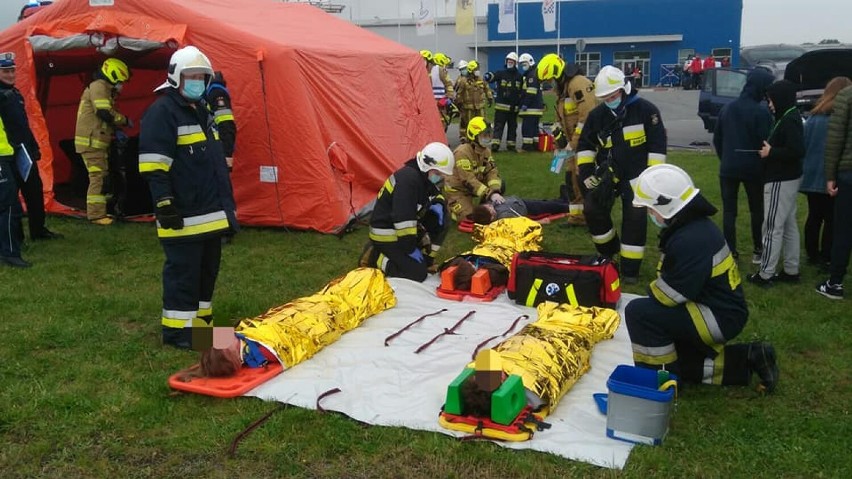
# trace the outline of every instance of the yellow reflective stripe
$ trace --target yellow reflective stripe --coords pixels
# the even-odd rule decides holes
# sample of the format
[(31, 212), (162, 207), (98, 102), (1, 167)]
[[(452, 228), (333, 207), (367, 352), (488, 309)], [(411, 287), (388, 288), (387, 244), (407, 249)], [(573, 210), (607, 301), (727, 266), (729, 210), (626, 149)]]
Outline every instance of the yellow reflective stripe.
[(101, 167), (93, 165), (87, 165), (86, 168), (89, 173), (98, 172), (102, 172), (103, 170)]
[(502, 185), (502, 181), (498, 179), (494, 180), (492, 180), (488, 182), (488, 187), (492, 188), (493, 189), (499, 189)]
[(109, 147), (109, 143), (98, 140), (94, 138), (86, 137), (75, 136), (75, 145), (91, 147), (98, 149), (106, 149)]
[(214, 131), (213, 134), (213, 136), (215, 140), (219, 140), (220, 138), (219, 133), (218, 131)]
[[(700, 337), (705, 344), (712, 347), (717, 345), (725, 340), (720, 337), (721, 341), (717, 341), (714, 336), (721, 336), (718, 326), (714, 317), (707, 307), (701, 307), (703, 306), (691, 301), (686, 303), (687, 310)], [(715, 331), (711, 334), (711, 328)]]
[(582, 150), (577, 153), (577, 161), (578, 165), (590, 164), (594, 163), (595, 157), (595, 152), (591, 150)]
[(192, 236), (212, 232), (225, 230), (229, 228), (229, 224), (224, 211), (219, 211), (212, 213), (184, 218), (184, 226), (181, 230), (167, 229), (162, 228), (158, 221), (158, 237), (163, 238), (171, 238)]
[(87, 203), (90, 204), (105, 204), (106, 202), (106, 196), (104, 195), (87, 195)]
[(564, 103), (564, 112), (567, 114), (572, 114), (577, 112), (578, 110), (577, 104), (572, 100), (570, 101), (566, 100)]
[(644, 256), (644, 246), (637, 246), (633, 245), (623, 244), (621, 246), (620, 255), (625, 258), (632, 259), (642, 259)]
[(659, 164), (664, 164), (667, 160), (666, 154), (652, 153), (648, 153), (648, 165), (651, 166)]
[(393, 226), (396, 231), (403, 229), (413, 228), (412, 227), (416, 228), (417, 224), (417, 220), (406, 220), (408, 221), (395, 222)]
[(601, 235), (591, 235), (593, 243), (600, 244), (604, 244), (612, 240), (615, 236), (615, 229), (611, 229), (605, 233)]
[(526, 299), (525, 306), (532, 307), (535, 299), (543, 281), (541, 278), (534, 280)]
[(92, 101), (95, 108), (100, 110), (107, 109), (107, 110), (112, 108), (112, 105), (110, 100), (106, 99), (96, 99)]
[(369, 234), (369, 238), (374, 241), (379, 242), (383, 242), (388, 243), (397, 241), (397, 235), (396, 230), (387, 228), (371, 228)]
[(177, 138), (177, 146), (184, 146), (201, 142), (205, 141), (206, 137), (204, 133), (195, 133), (184, 135), (179, 135)]
[(414, 235), (416, 236), (417, 234), (417, 228), (415, 227), (410, 227), (406, 228), (396, 229), (396, 236), (399, 237)]
[(537, 88), (533, 87), (529, 87), (524, 91), (529, 94), (537, 94), (538, 90)]
[(475, 193), (476, 196), (480, 197), (484, 196), (484, 195), (488, 189), (486, 185), (480, 185), (480, 187), (478, 187)]
[(574, 285), (572, 282), (566, 289), (566, 296), (570, 305), (574, 307), (580, 307), (578, 300), (576, 296)]
[(673, 344), (657, 347), (648, 347), (639, 345), (634, 343), (632, 345), (634, 361), (654, 365), (663, 365), (672, 363), (676, 361), (678, 356), (675, 348)]
[(636, 139), (645, 136), (644, 124), (635, 125), (627, 126), (623, 128), (623, 138), (626, 140)]
[(711, 273), (711, 277), (716, 277), (726, 273), (735, 263), (732, 254), (728, 253), (727, 257), (718, 264), (713, 266)]
[(179, 329), (185, 327), (187, 322), (193, 320), (188, 320), (170, 319), (163, 317), (161, 320), (161, 325), (166, 327)]
[(672, 288), (661, 278), (658, 278), (651, 282), (650, 287), (651, 292), (657, 301), (666, 306), (673, 307), (678, 305), (687, 301), (687, 298), (683, 297), (682, 295)]
[(139, 171), (142, 173), (160, 170), (165, 171), (169, 171), (174, 160), (169, 156), (153, 153), (139, 154)]
[(223, 122), (228, 121), (234, 121), (234, 117), (232, 114), (224, 115), (218, 115), (218, 114), (214, 116), (214, 121), (217, 125)]

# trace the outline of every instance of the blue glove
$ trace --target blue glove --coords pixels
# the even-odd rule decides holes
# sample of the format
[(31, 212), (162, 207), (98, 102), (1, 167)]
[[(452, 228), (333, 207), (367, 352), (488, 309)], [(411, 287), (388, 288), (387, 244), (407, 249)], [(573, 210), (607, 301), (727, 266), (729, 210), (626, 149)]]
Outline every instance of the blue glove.
[(444, 209), (442, 205), (438, 204), (434, 204), (429, 207), (429, 210), (433, 212), (438, 218), (438, 222), (439, 226), (444, 226)]
[(446, 101), (446, 107), (448, 108), (452, 106), (453, 104), (453, 100), (451, 98), (447, 98)]
[(423, 253), (422, 252), (419, 248), (415, 248), (412, 252), (407, 255), (419, 263), (423, 263), (424, 259)]
[(528, 107), (529, 106), (524, 105), (520, 107), (520, 111), (523, 112), (527, 111)]
[(114, 131), (115, 139), (120, 143), (124, 143), (128, 141), (128, 137), (126, 133), (125, 133), (121, 130), (116, 130)]

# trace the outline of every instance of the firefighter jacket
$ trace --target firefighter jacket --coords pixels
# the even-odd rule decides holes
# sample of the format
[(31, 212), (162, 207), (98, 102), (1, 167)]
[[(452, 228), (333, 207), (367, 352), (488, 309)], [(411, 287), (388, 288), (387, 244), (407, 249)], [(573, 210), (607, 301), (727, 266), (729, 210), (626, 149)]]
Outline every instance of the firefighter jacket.
[(492, 158), (490, 149), (473, 143), (465, 143), (455, 148), (454, 155), (456, 160), (453, 175), (446, 178), (445, 187), (445, 192), (449, 195), (453, 193), (460, 192), (482, 199), (487, 199), (490, 194), (501, 190), (502, 182), (497, 168)]
[[(674, 217), (660, 235), (660, 258), (657, 278), (649, 284), (650, 296), (663, 305), (671, 307), (685, 305), (694, 320), (700, 335), (710, 335), (714, 341), (705, 341), (706, 344), (720, 344), (726, 342), (720, 331), (737, 328), (729, 328), (732, 324), (741, 327), (745, 324), (748, 314), (738, 267), (722, 233), (705, 212), (717, 210), (699, 193), (685, 208)], [(724, 323), (719, 327), (717, 320)]]
[(579, 140), (589, 113), (599, 104), (594, 92), (594, 83), (583, 75), (578, 74), (557, 85), (558, 95), (556, 110), (557, 119), (566, 135), (572, 150), (577, 151)]
[[(418, 223), (426, 214), (432, 204), (444, 202), (439, 189), (428, 180), (426, 173), (420, 171), (415, 159), (411, 159), (401, 168), (388, 178), (379, 191), (371, 217), (369, 238), (374, 242), (385, 244), (394, 243), (404, 252), (410, 252), (419, 247), (418, 236)], [(436, 254), (441, 245), (435, 242), (436, 238), (432, 238), (432, 252)]]
[(231, 98), (228, 90), (223, 84), (217, 83), (211, 83), (206, 92), (206, 101), (208, 106), (214, 117), (214, 121), (217, 126), (224, 151), (226, 157), (232, 157), (234, 153), (237, 130), (231, 104)]
[(494, 74), (494, 82), (496, 85), (495, 111), (502, 111), (517, 112), (519, 108), (522, 95), (524, 91), (524, 76), (515, 68), (500, 70)]
[(161, 228), (158, 223), (158, 237), (164, 242), (194, 240), (220, 233), (230, 227), (224, 210), (226, 199), (233, 203), (233, 195), (221, 142), (212, 116), (203, 102), (192, 104), (184, 98), (174, 88), (167, 88), (146, 111), (141, 122), (139, 145), (139, 171), (149, 184), (152, 198), (155, 204), (172, 197), (172, 203), (184, 219), (184, 227), (178, 230)]
[(434, 98), (437, 100), (445, 97), (454, 98), (454, 89), (452, 80), (450, 78), (446, 68), (434, 65), (431, 70), (430, 74)]
[(28, 120), (23, 97), (18, 89), (11, 85), (0, 82), (0, 116), (4, 124), (5, 129), (6, 141), (13, 146), (24, 145), (33, 161), (38, 161), (41, 156), (39, 146), (32, 133)]
[(490, 89), (484, 81), (480, 78), (471, 74), (459, 81), (459, 87), (456, 93), (456, 99), (462, 109), (471, 110), (477, 110), (484, 109), (488, 100), (493, 100), (493, 95)]
[(618, 109), (612, 110), (604, 104), (599, 105), (589, 113), (579, 141), (577, 157), (580, 181), (584, 180), (595, 173), (596, 168), (603, 166), (612, 168), (616, 180), (630, 180), (637, 177), (647, 166), (666, 162), (667, 137), (660, 113), (656, 106), (633, 93), (625, 99)]
[(75, 147), (78, 153), (96, 150), (108, 150), (113, 135), (115, 126), (123, 126), (128, 124), (127, 118), (115, 109), (114, 104), (116, 90), (108, 81), (102, 78), (97, 78), (84, 90), (79, 103), (76, 122)]
[(520, 102), (520, 107), (519, 116), (542, 116), (544, 112), (544, 104), (540, 81), (538, 79), (536, 73), (536, 69), (532, 68), (524, 74), (523, 90)]

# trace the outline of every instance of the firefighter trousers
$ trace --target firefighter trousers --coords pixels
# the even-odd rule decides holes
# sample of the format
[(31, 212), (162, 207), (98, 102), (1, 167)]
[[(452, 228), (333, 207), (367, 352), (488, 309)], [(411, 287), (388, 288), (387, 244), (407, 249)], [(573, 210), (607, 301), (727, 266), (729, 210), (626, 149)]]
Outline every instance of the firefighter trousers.
[(494, 115), (493, 135), (491, 145), (493, 151), (498, 151), (502, 142), (504, 127), (509, 128), (506, 132), (506, 140), (507, 150), (512, 151), (516, 150), (517, 122), (517, 112), (513, 111), (495, 110)]
[(426, 278), (428, 273), (427, 254), (423, 254), (424, 258), (421, 263), (408, 256), (412, 251), (405, 251), (400, 247), (398, 243), (392, 243), (372, 242), (373, 249), (367, 262), (368, 266), (382, 270), (389, 277), (398, 277), (408, 279), (419, 282), (423, 282)]
[(639, 274), (644, 252), (647, 230), (647, 213), (645, 208), (632, 207), (633, 193), (628, 181), (622, 180), (615, 185), (616, 193), (622, 200), (622, 235), (620, 240), (615, 230), (611, 215), (612, 203), (605, 205), (601, 204), (597, 196), (590, 191), (585, 194), (583, 212), (593, 242), (599, 254), (610, 257), (620, 253), (620, 276), (625, 277), (637, 278)]
[(212, 326), (212, 299), (221, 259), (221, 238), (219, 234), (197, 240), (162, 244), (166, 259), (163, 268), (163, 303), (162, 322), (164, 343), (184, 348), (191, 348), (193, 327), (202, 328)]
[(541, 115), (525, 115), (520, 116), (522, 123), (521, 127), (522, 137), (522, 149), (525, 151), (538, 151), (538, 137), (540, 130), (539, 123), (541, 119)]
[(15, 176), (15, 167), (11, 157), (0, 158), (0, 256), (19, 258), (21, 254), (21, 246), (23, 237), (22, 224), (22, 209), (18, 197), (18, 188)]
[(653, 369), (665, 369), (676, 374), (685, 382), (724, 385), (748, 385), (751, 375), (749, 361), (749, 344), (724, 344), (738, 335), (745, 325), (745, 317), (739, 320), (715, 316), (711, 310), (703, 305), (691, 302), (673, 307), (664, 306), (653, 298), (640, 298), (630, 301), (626, 306), (625, 319), (632, 345), (634, 361), (637, 366)]
[(107, 215), (107, 197), (104, 189), (105, 179), (109, 172), (108, 163), (108, 150), (93, 150), (81, 153), (88, 173), (89, 181), (86, 200), (87, 206), (87, 219), (94, 220), (102, 218)]

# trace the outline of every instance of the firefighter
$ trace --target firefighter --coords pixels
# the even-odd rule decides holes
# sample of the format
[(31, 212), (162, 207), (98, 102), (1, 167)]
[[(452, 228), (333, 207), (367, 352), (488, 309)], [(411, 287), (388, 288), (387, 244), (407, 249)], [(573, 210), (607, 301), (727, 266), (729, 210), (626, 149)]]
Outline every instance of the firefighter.
[(15, 86), (16, 74), (15, 53), (7, 52), (0, 55), (0, 114), (3, 118), (8, 141), (17, 151), (21, 148), (25, 148), (33, 163), (26, 181), (21, 176), (15, 168), (15, 180), (21, 190), (27, 209), (30, 239), (35, 240), (63, 238), (61, 234), (52, 232), (45, 227), (45, 216), (43, 186), (38, 166), (38, 161), (41, 157), (40, 149), (29, 125), (23, 97), (20, 92)]
[(453, 86), (456, 93), (456, 98), (459, 99), (459, 93), (460, 85), (466, 78), (468, 74), (468, 70), (467, 68), (468, 62), (465, 60), (460, 60), (457, 66), (458, 72), (459, 70), (459, 75), (456, 79)]
[(594, 94), (594, 83), (587, 78), (579, 66), (566, 62), (556, 54), (548, 54), (542, 58), (537, 67), (537, 78), (541, 81), (553, 80), (556, 84), (555, 89), (557, 94), (556, 113), (559, 128), (553, 129), (555, 148), (568, 150), (569, 157), (565, 175), (565, 183), (561, 188), (561, 197), (570, 203), (569, 225), (585, 226), (585, 218), (583, 214), (583, 195), (579, 185), (576, 152), (581, 134), (589, 113), (599, 104)]
[(454, 155), (447, 145), (437, 142), (428, 144), (403, 166), (388, 178), (379, 192), (370, 222), (369, 240), (361, 257), (361, 266), (376, 267), (392, 277), (399, 277), (421, 282), (425, 280), (430, 269), (434, 269), (434, 261), (447, 232), (447, 208), (440, 191), (441, 185), (446, 177), (452, 174), (454, 163)]
[(634, 361), (636, 366), (673, 372), (684, 382), (724, 385), (748, 385), (753, 372), (759, 376), (759, 391), (770, 393), (775, 389), (778, 379), (775, 350), (770, 343), (726, 344), (742, 331), (747, 322), (748, 312), (737, 264), (722, 233), (710, 218), (717, 210), (700, 193), (686, 172), (673, 165), (661, 164), (647, 168), (631, 183), (634, 194), (633, 205), (647, 210), (651, 221), (662, 228), (660, 239), (661, 258), (656, 279), (649, 284), (650, 296), (630, 301), (626, 306), (625, 319), (632, 344)]
[(493, 95), (490, 89), (484, 81), (479, 77), (477, 73), (479, 66), (477, 61), (473, 60), (467, 63), (467, 75), (463, 80), (459, 82), (459, 87), (457, 91), (457, 102), (460, 107), (461, 113), (459, 124), (459, 130), (460, 142), (465, 142), (467, 125), (472, 117), (485, 117), (485, 107), (493, 104)]
[(522, 133), (522, 151), (537, 151), (537, 145), (539, 130), (539, 124), (544, 111), (544, 104), (541, 86), (534, 68), (535, 62), (533, 57), (528, 53), (523, 53), (519, 59), (519, 71), (523, 76), (524, 81), (522, 96), (520, 102), (519, 113), (522, 123), (521, 129)]
[(523, 87), (524, 78), (517, 68), (518, 56), (516, 52), (509, 52), (505, 58), (505, 69), (493, 74), (493, 80), (496, 84), (497, 92), (495, 102), (494, 133), (490, 149), (495, 152), (499, 151), (503, 135), (504, 127), (508, 128), (506, 135), (507, 150), (516, 151), (517, 118)]
[[(635, 284), (638, 280), (646, 239), (647, 218), (644, 208), (632, 206), (633, 192), (627, 184), (649, 166), (665, 162), (667, 142), (666, 134), (659, 110), (650, 102), (639, 97), (621, 70), (607, 64), (595, 78), (595, 95), (605, 103), (590, 111), (579, 141), (577, 159), (581, 188), (584, 192), (584, 213), (592, 239), (599, 253), (610, 258), (620, 253), (620, 273), (623, 283)], [(610, 215), (615, 198), (620, 196), (622, 201), (622, 234), (620, 241)]]
[(458, 109), (454, 104), (455, 93), (453, 83), (448, 74), (447, 68), (451, 63), (453, 59), (442, 53), (436, 52), (433, 57), (433, 65), (430, 72), (433, 92), (444, 127), (445, 131), (452, 120), (458, 113)]
[(232, 195), (224, 152), (214, 120), (203, 101), (204, 93), (214, 73), (208, 58), (194, 46), (188, 46), (174, 52), (171, 57), (166, 81), (156, 89), (160, 95), (147, 110), (142, 120), (139, 144), (139, 170), (149, 185), (157, 219), (157, 233), (164, 251), (162, 331), (164, 343), (181, 348), (192, 347), (192, 328), (212, 326), (212, 299), (221, 257), (221, 235), (230, 228), (222, 199)]
[[(223, 75), (221, 71), (216, 71), (205, 93), (205, 99), (208, 109), (212, 112), (214, 119), (224, 151), (229, 172), (233, 171), (233, 160), (237, 130), (231, 103), (231, 97)], [(226, 202), (223, 206), (228, 215), (229, 223), (234, 228), (223, 236), (223, 241), (229, 243), (239, 228), (236, 216), (236, 205), (227, 201), (234, 197), (229, 195), (222, 199)]]
[(466, 129), (467, 142), (458, 146), (454, 152), (456, 158), (454, 171), (451, 176), (447, 178), (444, 188), (445, 195), (452, 218), (456, 221), (461, 221), (472, 213), (474, 206), (473, 200), (476, 199), (480, 202), (489, 201), (499, 205), (505, 201), (502, 195), (503, 189), (503, 184), (489, 148), (492, 138), (491, 129), (482, 117), (474, 117), (469, 122)]
[(104, 180), (109, 175), (108, 160), (108, 152), (116, 127), (123, 126), (132, 127), (132, 121), (115, 109), (114, 103), (124, 84), (130, 79), (131, 71), (123, 61), (116, 58), (108, 58), (103, 63), (100, 69), (95, 72), (94, 79), (83, 92), (78, 108), (75, 137), (75, 149), (82, 157), (88, 172), (89, 180), (87, 195), (87, 217), (93, 224), (108, 225), (113, 224), (113, 219), (107, 215), (107, 196), (104, 190)]

